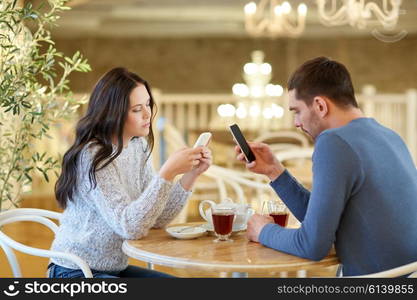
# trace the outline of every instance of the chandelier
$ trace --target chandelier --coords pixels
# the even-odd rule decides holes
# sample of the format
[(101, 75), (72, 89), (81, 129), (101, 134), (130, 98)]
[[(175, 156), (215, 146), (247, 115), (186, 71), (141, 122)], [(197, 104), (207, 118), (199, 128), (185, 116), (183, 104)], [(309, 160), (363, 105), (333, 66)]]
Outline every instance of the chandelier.
[(245, 27), (247, 32), (254, 37), (272, 37), (272, 38), (281, 36), (292, 37), (297, 37), (304, 31), (307, 12), (307, 6), (302, 3), (298, 5), (297, 12), (294, 12), (289, 2), (287, 1), (281, 3), (276, 0), (260, 0), (258, 6), (255, 2), (251, 2), (245, 5), (244, 9), (245, 15)]
[[(327, 26), (333, 26), (349, 24), (351, 26), (360, 29), (364, 29), (369, 25), (373, 26), (377, 25), (381, 25), (386, 29), (393, 29), (397, 23), (400, 11), (401, 0), (382, 0), (382, 8), (372, 1), (358, 0), (342, 0), (343, 4), (338, 7), (337, 0), (316, 0), (318, 8), (318, 13), (320, 21)], [(330, 9), (325, 10), (327, 6), (331, 6)], [(387, 7), (390, 2), (391, 8)], [(331, 1), (331, 5), (327, 4)]]
[(279, 105), (274, 102), (283, 94), (283, 89), (281, 85), (270, 84), (272, 73), (272, 66), (268, 63), (264, 62), (264, 52), (257, 50), (252, 52), (252, 61), (244, 65), (243, 70), (243, 76), (245, 83), (237, 83), (233, 85), (232, 90), (233, 94), (239, 99), (237, 106), (230, 104), (223, 104), (218, 107), (217, 111), (220, 116), (224, 118), (228, 118), (236, 117), (242, 119), (252, 118), (255, 125), (261, 115), (265, 119), (282, 118), (285, 110)]

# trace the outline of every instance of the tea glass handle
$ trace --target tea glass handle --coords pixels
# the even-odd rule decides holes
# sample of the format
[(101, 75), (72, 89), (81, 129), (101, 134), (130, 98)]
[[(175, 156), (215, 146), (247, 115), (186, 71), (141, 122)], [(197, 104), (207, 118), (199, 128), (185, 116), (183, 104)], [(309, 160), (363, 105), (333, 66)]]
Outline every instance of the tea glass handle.
[(204, 220), (208, 221), (206, 222), (210, 222), (210, 221), (206, 215), (205, 211), (204, 210), (204, 203), (208, 203), (211, 207), (214, 207), (216, 205), (213, 201), (209, 200), (203, 200), (199, 205), (199, 210), (200, 214)]
[(228, 197), (227, 197), (223, 199), (222, 202), (223, 203), (234, 203), (232, 199)]
[(255, 210), (253, 208), (249, 207), (246, 212), (246, 216), (245, 221), (247, 223), (251, 217), (255, 214)]
[(247, 212), (248, 218), (249, 221), (249, 218), (253, 216), (255, 214), (255, 210), (252, 208), (248, 208), (248, 214)]
[(269, 204), (269, 200), (264, 201), (262, 202), (261, 213), (263, 215), (269, 215), (269, 208), (270, 210)]

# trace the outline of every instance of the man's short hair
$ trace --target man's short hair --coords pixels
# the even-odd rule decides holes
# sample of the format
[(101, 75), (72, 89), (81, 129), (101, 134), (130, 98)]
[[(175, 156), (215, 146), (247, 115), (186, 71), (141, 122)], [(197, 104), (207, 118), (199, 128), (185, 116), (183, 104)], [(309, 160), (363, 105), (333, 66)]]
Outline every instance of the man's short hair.
[(359, 107), (355, 98), (353, 86), (350, 75), (346, 67), (342, 64), (326, 57), (318, 57), (307, 61), (298, 68), (291, 76), (288, 82), (288, 90), (295, 90), (296, 99), (304, 101), (308, 105), (310, 106), (315, 96), (325, 96), (330, 99), (333, 103), (340, 107), (345, 108), (349, 106)]

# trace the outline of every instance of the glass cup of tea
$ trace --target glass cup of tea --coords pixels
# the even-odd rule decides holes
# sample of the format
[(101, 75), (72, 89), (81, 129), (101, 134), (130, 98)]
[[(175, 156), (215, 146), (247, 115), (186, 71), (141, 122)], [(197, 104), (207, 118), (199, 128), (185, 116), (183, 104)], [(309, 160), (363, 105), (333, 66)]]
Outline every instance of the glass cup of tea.
[(234, 242), (230, 238), (231, 232), (232, 234), (233, 223), (235, 216), (235, 208), (217, 206), (213, 207), (212, 205), (211, 210), (212, 220), (214, 232), (217, 238), (213, 242), (224, 242), (222, 241), (230, 242)]
[(289, 214), (288, 209), (284, 203), (278, 201), (270, 200), (265, 202), (264, 201), (262, 212), (263, 210), (263, 214), (267, 214), (273, 218), (274, 219), (274, 223), (279, 225), (285, 228), (288, 224)]

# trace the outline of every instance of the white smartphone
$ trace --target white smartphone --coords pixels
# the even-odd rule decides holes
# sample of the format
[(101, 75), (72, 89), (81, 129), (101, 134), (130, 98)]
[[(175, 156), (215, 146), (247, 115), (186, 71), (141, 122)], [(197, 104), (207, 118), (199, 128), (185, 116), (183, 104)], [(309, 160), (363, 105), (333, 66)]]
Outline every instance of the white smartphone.
[(206, 146), (208, 145), (212, 135), (210, 132), (205, 132), (201, 134), (200, 135), (197, 140), (193, 147), (194, 148), (201, 146)]

